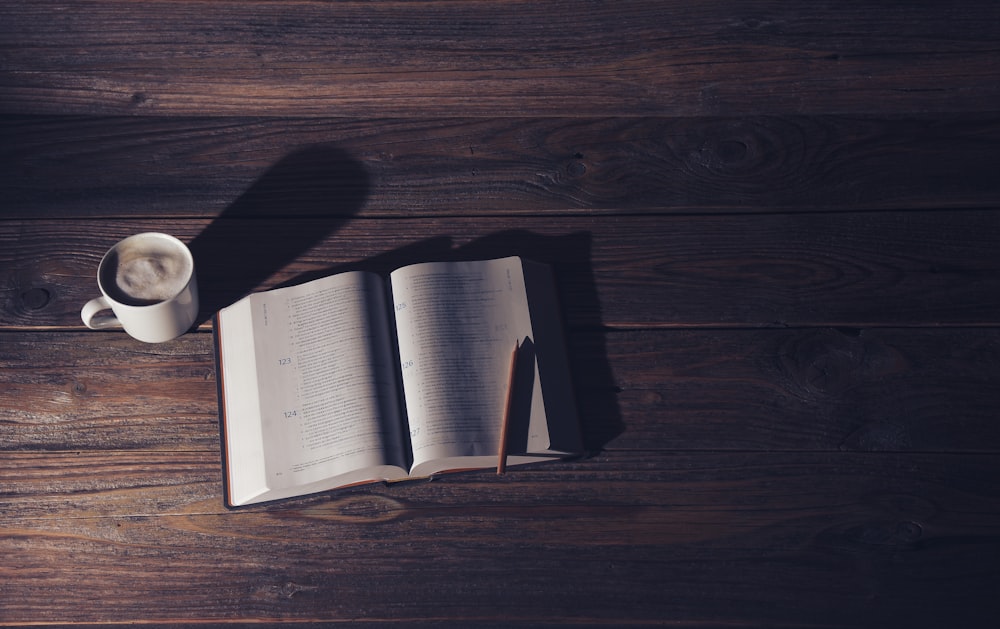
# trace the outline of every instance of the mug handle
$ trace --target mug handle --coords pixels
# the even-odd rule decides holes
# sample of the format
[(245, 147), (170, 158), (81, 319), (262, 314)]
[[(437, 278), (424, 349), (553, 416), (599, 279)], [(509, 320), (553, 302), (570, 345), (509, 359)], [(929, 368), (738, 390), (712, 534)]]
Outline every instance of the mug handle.
[(81, 311), (81, 317), (85, 325), (89, 328), (94, 329), (98, 329), (114, 327), (122, 327), (122, 323), (113, 315), (94, 316), (99, 312), (103, 310), (107, 310), (111, 308), (110, 304), (104, 296), (102, 296), (91, 300), (85, 304)]

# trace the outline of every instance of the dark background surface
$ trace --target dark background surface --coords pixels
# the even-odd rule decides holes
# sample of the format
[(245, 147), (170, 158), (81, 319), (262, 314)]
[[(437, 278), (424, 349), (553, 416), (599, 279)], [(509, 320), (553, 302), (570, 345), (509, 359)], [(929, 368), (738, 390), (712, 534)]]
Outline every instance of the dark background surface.
[[(582, 625), (728, 627), (993, 626), (1000, 572), (1000, 5), (993, 2), (942, 3), (610, 2), (237, 2), (96, 0), (92, 2), (6, 2), (0, 5), (0, 624), (65, 626), (142, 621), (152, 625), (331, 622), (428, 626)], [(556, 270), (588, 458), (495, 475), (485, 472), (399, 485), (362, 487), (232, 512), (223, 508), (210, 314), (245, 293), (355, 267), (383, 271), (409, 262), (514, 254), (548, 261)], [(98, 292), (94, 274), (102, 253), (116, 240), (143, 230), (168, 231), (193, 245), (201, 282), (202, 324), (196, 332), (159, 346), (82, 328), (78, 309)]]

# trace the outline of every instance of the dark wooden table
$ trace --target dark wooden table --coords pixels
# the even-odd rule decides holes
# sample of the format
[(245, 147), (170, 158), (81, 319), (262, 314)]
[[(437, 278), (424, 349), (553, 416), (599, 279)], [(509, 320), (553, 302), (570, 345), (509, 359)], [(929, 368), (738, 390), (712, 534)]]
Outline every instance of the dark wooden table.
[[(995, 626), (1000, 588), (1000, 4), (987, 0), (960, 3), (594, 2), (334, 2), (42, 1), (0, 3), (0, 625), (358, 622), (362, 624), (850, 627)], [(512, 254), (555, 264), (589, 457), (506, 474), (474, 473), (427, 482), (362, 487), (232, 512), (223, 508), (210, 314), (247, 292), (347, 268), (385, 269), (413, 261)], [(192, 244), (198, 259), (204, 311), (197, 331), (159, 346), (81, 327), (79, 309), (97, 291), (94, 273), (102, 252), (121, 237), (143, 230), (167, 231)]]

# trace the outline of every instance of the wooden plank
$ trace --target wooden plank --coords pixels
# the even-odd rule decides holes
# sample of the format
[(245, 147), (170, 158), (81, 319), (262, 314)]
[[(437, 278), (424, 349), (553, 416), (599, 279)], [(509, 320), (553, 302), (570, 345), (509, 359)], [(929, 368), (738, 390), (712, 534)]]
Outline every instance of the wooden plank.
[(215, 370), (210, 334), (190, 334), (167, 344), (141, 344), (120, 332), (112, 334), (44, 333), (0, 334), (0, 450), (150, 450), (220, 452)]
[(0, 36), (5, 61), (0, 79), (0, 108), (7, 113), (197, 114), (240, 115), (250, 111), (271, 115), (453, 115), (457, 112), (478, 116), (565, 115), (603, 116), (928, 111), (991, 111), (1000, 96), (997, 68), (1000, 16), (996, 3), (986, 0), (963, 3), (960, 12), (938, 2), (906, 6), (903, 20), (898, 6), (849, 1), (804, 9), (768, 0), (742, 3), (738, 9), (715, 2), (654, 2), (634, 0), (582, 6), (568, 0), (445, 2), (203, 2), (194, 0), (163, 2), (33, 0), (3, 3), (0, 9)]
[[(801, 451), (1000, 452), (1000, 428), (995, 420), (1000, 403), (1000, 328), (821, 330), (666, 330), (610, 332), (573, 328), (568, 341), (585, 442), (590, 451)], [(87, 451), (116, 450), (196, 452), (217, 464), (219, 448), (215, 373), (209, 334), (191, 334), (171, 343), (152, 345), (135, 342), (122, 333), (40, 333), (0, 333), (0, 451)]]
[[(589, 437), (610, 450), (650, 447), (678, 450), (933, 451), (995, 452), (1000, 450), (1000, 430), (995, 417), (1000, 404), (1000, 331), (994, 329), (826, 329), (752, 330), (678, 330), (608, 334), (603, 348), (574, 348), (582, 358), (605, 351), (615, 385), (622, 432), (608, 442), (603, 433), (614, 428), (614, 408), (602, 392), (601, 363), (594, 369), (581, 367), (575, 374)], [(581, 335), (577, 343), (601, 342), (601, 337)]]
[(778, 326), (997, 325), (1000, 319), (1000, 211), (971, 211), (743, 216), (648, 216), (617, 220), (612, 217), (499, 217), (390, 220), (262, 220), (0, 221), (0, 325), (5, 328), (80, 327), (79, 308), (97, 294), (95, 274), (101, 254), (117, 240), (137, 231), (168, 230), (192, 244), (197, 262), (204, 317), (249, 291), (352, 268), (382, 271), (407, 263), (456, 257), (485, 258), (516, 254), (555, 264), (564, 312), (572, 325), (628, 327)]
[[(0, 513), (3, 596), (0, 606), (4, 622), (213, 621), (241, 618), (299, 620), (440, 621), (443, 609), (460, 622), (577, 624), (587, 619), (622, 624), (659, 622), (668, 617), (680, 624), (810, 626), (819, 612), (830, 627), (901, 621), (908, 626), (981, 615), (991, 608), (992, 575), (1000, 545), (999, 458), (984, 456), (805, 453), (616, 455), (575, 468), (551, 467), (507, 475), (461, 475), (435, 482), (353, 489), (332, 495), (225, 514), (199, 474), (187, 471), (185, 458), (170, 453), (62, 455), (24, 453), (0, 458), (0, 474), (6, 488)], [(562, 577), (553, 582), (553, 565)]]
[(224, 212), (258, 216), (351, 216), (382, 217), (447, 216), (475, 213), (532, 214), (740, 213), (886, 209), (963, 209), (1000, 206), (1000, 184), (994, 168), (1000, 161), (1000, 117), (996, 113), (913, 117), (778, 116), (729, 118), (677, 118), (343, 119), (0, 116), (0, 212), (7, 218), (182, 216), (212, 218)]

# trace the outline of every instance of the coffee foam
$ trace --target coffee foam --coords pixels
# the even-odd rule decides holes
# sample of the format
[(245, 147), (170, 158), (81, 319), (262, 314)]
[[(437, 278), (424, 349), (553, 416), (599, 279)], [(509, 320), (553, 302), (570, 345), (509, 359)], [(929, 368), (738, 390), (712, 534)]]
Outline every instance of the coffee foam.
[(191, 272), (190, 264), (186, 256), (176, 250), (157, 243), (140, 243), (127, 247), (123, 247), (108, 257), (102, 278), (105, 290), (117, 301), (133, 305), (147, 305), (170, 299), (182, 291), (188, 282)]

